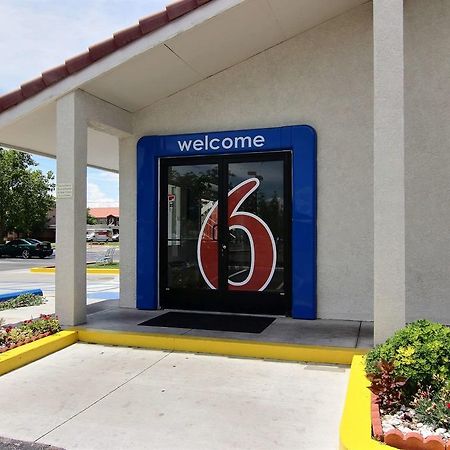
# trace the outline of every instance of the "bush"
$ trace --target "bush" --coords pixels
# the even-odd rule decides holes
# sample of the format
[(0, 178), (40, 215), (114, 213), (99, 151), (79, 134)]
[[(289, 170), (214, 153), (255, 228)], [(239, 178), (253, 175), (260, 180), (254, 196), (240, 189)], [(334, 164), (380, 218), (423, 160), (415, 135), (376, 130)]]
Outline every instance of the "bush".
[(38, 295), (32, 294), (22, 294), (12, 299), (0, 302), (0, 310), (12, 309), (22, 307), (40, 305), (42, 304), (47, 300), (43, 297)]
[(386, 361), (394, 363), (394, 376), (407, 378), (407, 390), (411, 393), (417, 392), (420, 387), (429, 387), (435, 391), (441, 390), (443, 383), (450, 379), (450, 328), (443, 325), (425, 320), (419, 320), (401, 329), (384, 343), (377, 346), (367, 354), (365, 365), (367, 374), (380, 374), (379, 363)]
[(377, 367), (379, 371), (378, 375), (374, 373), (366, 375), (371, 382), (370, 391), (378, 396), (378, 403), (388, 412), (396, 410), (403, 404), (404, 397), (403, 386), (406, 384), (407, 378), (395, 376), (394, 371), (395, 371), (394, 364), (386, 361), (383, 361), (378, 363)]

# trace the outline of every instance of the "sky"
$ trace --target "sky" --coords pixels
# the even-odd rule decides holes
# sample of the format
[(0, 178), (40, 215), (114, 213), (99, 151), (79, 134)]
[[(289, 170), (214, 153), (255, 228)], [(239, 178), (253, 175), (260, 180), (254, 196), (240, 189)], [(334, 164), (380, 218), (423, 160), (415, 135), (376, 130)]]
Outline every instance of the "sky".
[[(111, 37), (113, 33), (136, 23), (141, 18), (163, 9), (171, 0), (0, 0), (0, 54), (3, 62), (0, 73), (0, 95), (16, 89), (23, 83), (39, 76), (41, 72), (61, 64), (67, 59), (84, 51), (93, 44)], [(118, 206), (118, 175), (88, 167), (88, 207)], [(42, 156), (33, 156), (40, 170), (56, 172), (56, 161)]]

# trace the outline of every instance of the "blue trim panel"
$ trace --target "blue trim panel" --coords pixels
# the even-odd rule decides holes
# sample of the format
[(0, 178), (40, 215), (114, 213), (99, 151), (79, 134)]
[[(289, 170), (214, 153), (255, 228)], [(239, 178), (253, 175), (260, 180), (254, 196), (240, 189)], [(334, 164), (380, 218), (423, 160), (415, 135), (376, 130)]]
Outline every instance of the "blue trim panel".
[(158, 158), (164, 157), (263, 152), (267, 151), (292, 150), (292, 317), (300, 319), (317, 319), (316, 284), (316, 216), (317, 212), (316, 165), (317, 138), (315, 130), (307, 125), (273, 128), (162, 136), (151, 136), (140, 138), (137, 147), (137, 309), (157, 309), (158, 302)]

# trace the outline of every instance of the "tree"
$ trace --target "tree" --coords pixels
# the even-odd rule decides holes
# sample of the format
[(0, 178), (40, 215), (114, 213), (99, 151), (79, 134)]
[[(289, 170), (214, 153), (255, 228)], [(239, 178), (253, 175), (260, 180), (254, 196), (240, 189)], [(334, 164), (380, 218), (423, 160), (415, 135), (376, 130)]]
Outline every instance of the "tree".
[(43, 230), (48, 220), (47, 215), (49, 210), (55, 206), (55, 199), (52, 194), (55, 188), (54, 179), (54, 174), (50, 171), (45, 174), (34, 168), (37, 164), (29, 154), (7, 149), (0, 148), (0, 240), (9, 231), (14, 231), (28, 235)]
[(93, 225), (97, 224), (97, 219), (90, 214), (90, 210), (91, 209), (87, 208), (87, 214), (86, 223), (89, 225)]

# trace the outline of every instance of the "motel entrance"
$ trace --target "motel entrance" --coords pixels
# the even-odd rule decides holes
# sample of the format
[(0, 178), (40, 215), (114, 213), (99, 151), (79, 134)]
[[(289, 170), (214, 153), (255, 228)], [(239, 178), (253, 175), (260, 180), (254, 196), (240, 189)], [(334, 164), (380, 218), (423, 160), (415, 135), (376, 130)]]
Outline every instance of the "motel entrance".
[(284, 127), (159, 136), (143, 136), (137, 144), (137, 307), (144, 310), (167, 309), (218, 311), (237, 313), (286, 315), (301, 319), (316, 319), (316, 132), (306, 125)]
[(291, 163), (291, 155), (289, 151), (265, 153), (160, 159), (160, 262), (159, 266), (160, 306), (164, 308), (217, 311), (260, 314), (289, 314), (291, 307)]

